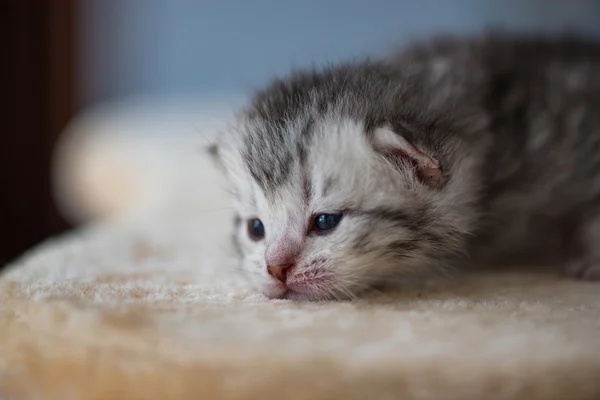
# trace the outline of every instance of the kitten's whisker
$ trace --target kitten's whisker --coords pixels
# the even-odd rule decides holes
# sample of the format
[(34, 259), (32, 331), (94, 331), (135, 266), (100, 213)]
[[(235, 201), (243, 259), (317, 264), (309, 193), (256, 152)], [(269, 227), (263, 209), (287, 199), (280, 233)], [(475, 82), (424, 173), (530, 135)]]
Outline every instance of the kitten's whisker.
[[(205, 141), (208, 146), (212, 145), (215, 138), (224, 133), (224, 129), (217, 128), (210, 130), (214, 133), (208, 133), (204, 130), (200, 128), (197, 122), (191, 122), (192, 127), (193, 125), (193, 130)], [(207, 136), (211, 136), (210, 138)]]
[(223, 187), (225, 186), (218, 185), (218, 188), (229, 194), (234, 197), (236, 197), (238, 196), (237, 192), (236, 192), (229, 188)]

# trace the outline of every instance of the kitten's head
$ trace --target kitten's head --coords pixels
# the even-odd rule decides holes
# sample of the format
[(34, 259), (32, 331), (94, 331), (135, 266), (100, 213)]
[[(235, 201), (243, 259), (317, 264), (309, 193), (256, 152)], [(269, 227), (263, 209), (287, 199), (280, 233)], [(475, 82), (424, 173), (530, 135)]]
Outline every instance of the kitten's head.
[(459, 150), (449, 130), (439, 127), (431, 118), (422, 118), (424, 109), (413, 109), (405, 86), (394, 73), (382, 66), (367, 64), (341, 67), (321, 72), (299, 73), (286, 80), (276, 82), (255, 97), (251, 105), (240, 114), (235, 127), (221, 138), (218, 147), (218, 155), (234, 187), (237, 210), (234, 235), (243, 259), (243, 269), (254, 284), (266, 295), (273, 298), (320, 299), (351, 297), (387, 278), (443, 266), (463, 250), (465, 237), (472, 223), (470, 194), (475, 190), (469, 179), (470, 163), (452, 155)]

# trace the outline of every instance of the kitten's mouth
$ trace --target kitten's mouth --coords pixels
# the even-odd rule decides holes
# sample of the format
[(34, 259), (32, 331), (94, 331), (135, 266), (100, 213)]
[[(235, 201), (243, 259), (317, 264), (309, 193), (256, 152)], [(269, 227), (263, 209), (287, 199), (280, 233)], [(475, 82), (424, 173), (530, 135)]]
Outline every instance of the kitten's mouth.
[(293, 300), (319, 300), (332, 298), (333, 290), (333, 277), (332, 275), (321, 270), (315, 270), (289, 276), (285, 284), (281, 283), (281, 288), (286, 290), (285, 291), (282, 296), (282, 298)]

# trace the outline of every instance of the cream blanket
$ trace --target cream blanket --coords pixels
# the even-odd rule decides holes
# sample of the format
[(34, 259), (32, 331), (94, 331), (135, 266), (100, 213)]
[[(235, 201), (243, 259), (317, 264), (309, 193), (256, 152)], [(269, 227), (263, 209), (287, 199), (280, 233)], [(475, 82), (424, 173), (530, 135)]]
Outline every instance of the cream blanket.
[(295, 303), (286, 300), (270, 301), (248, 287), (236, 271), (228, 238), (231, 216), (221, 180), (198, 150), (202, 142), (196, 134), (173, 133), (165, 140), (148, 133), (149, 127), (159, 127), (165, 116), (152, 110), (124, 130), (122, 106), (118, 118), (107, 111), (87, 116), (68, 131), (57, 168), (59, 197), (72, 218), (90, 219), (89, 226), (39, 246), (14, 263), (0, 280), (0, 399), (12, 399), (366, 399), (600, 399), (600, 285), (563, 280), (550, 272), (493, 272), (467, 276), (454, 282), (425, 284), (369, 295), (355, 302)]

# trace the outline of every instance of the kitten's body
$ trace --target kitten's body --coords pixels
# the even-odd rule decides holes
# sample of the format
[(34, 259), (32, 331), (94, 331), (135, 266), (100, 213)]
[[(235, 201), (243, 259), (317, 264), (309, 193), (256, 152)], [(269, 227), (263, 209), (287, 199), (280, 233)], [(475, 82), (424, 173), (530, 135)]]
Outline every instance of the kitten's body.
[[(275, 82), (256, 96), (251, 106), (241, 114), (237, 127), (220, 141), (219, 154), (236, 189), (241, 220), (260, 218), (267, 234), (257, 242), (248, 239), (244, 224), (237, 224), (236, 235), (244, 260), (244, 267), (261, 290), (270, 297), (315, 298), (350, 296), (379, 282), (417, 272), (469, 263), (539, 262), (564, 264), (569, 275), (600, 279), (600, 220), (600, 44), (573, 39), (521, 39), (487, 37), (476, 39), (432, 40), (406, 49), (386, 59), (345, 64), (320, 71), (301, 72)], [(323, 236), (310, 230), (313, 215), (340, 210), (344, 215), (338, 227)], [(267, 264), (291, 264), (286, 278), (277, 280), (267, 272)]]

